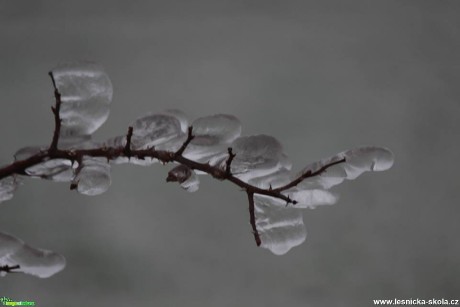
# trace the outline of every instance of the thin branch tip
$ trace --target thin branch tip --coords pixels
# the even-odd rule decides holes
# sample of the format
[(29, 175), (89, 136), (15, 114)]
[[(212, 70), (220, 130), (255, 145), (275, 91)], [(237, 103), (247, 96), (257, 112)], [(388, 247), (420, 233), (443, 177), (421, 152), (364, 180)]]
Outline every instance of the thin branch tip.
[(133, 127), (131, 126), (129, 126), (126, 138), (126, 144), (124, 148), (124, 153), (129, 159), (131, 156), (131, 143), (133, 132)]
[(175, 158), (182, 156), (183, 152), (185, 151), (187, 147), (190, 143), (195, 137), (193, 134), (193, 126), (189, 126), (188, 129), (188, 131), (187, 138), (179, 149), (174, 153), (174, 157), (177, 157)]
[(51, 108), (54, 115), (55, 127), (51, 144), (50, 143), (49, 150), (51, 152), (55, 152), (58, 148), (58, 143), (60, 135), (61, 126), (60, 109), (62, 101), (61, 99), (61, 95), (56, 85), (56, 82), (53, 74), (51, 70), (49, 73), (48, 73), (52, 81), (53, 86), (54, 90), (55, 102), (55, 106), (52, 106)]
[(236, 155), (237, 154), (234, 154), (231, 147), (229, 147), (228, 150), (228, 154), (229, 156), (227, 160), (226, 161), (226, 166), (225, 173), (227, 177), (231, 176), (231, 164)]

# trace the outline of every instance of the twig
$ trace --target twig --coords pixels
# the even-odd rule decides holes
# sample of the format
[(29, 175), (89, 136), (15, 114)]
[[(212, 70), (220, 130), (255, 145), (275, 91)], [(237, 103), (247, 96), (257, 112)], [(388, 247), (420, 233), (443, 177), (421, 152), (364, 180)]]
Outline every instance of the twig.
[(254, 201), (254, 195), (252, 192), (248, 191), (247, 192), (247, 193), (249, 204), (250, 222), (255, 241), (256, 241), (257, 246), (259, 246), (261, 245), (261, 241), (259, 233), (256, 226), (255, 208)]
[(49, 148), (49, 151), (52, 152), (57, 150), (60, 133), (61, 127), (61, 121), (60, 114), (59, 114), (62, 101), (61, 100), (61, 95), (57, 88), (54, 76), (52, 72), (50, 70), (49, 75), (51, 78), (54, 89), (55, 102), (55, 106), (51, 108), (54, 115), (55, 127), (53, 136), (52, 141)]
[(20, 273), (17, 271), (12, 271), (15, 270), (20, 269), (20, 266), (18, 265), (11, 266), (5, 265), (4, 266), (0, 266), (0, 271), (2, 271), (8, 273)]
[(321, 175), (324, 172), (329, 168), (335, 165), (346, 162), (346, 158), (341, 158), (343, 159), (326, 164), (316, 171), (312, 173), (311, 169), (304, 173), (296, 179), (289, 183), (281, 187), (271, 190), (274, 191), (280, 192), (296, 186), (304, 180), (308, 178), (309, 178)]
[(124, 149), (124, 153), (129, 159), (131, 156), (131, 141), (133, 133), (133, 128), (131, 125), (128, 129), (127, 138), (126, 136), (127, 141), (125, 146)]
[(194, 127), (190, 126), (188, 128), (188, 133), (187, 138), (180, 148), (174, 153), (174, 156), (177, 157), (182, 155), (186, 148), (189, 144), (194, 138), (194, 135), (192, 134), (193, 128)]
[(226, 175), (227, 177), (231, 176), (231, 164), (236, 155), (232, 152), (232, 148), (230, 147), (229, 146), (228, 151), (229, 156), (228, 159), (226, 161), (226, 171), (225, 169)]

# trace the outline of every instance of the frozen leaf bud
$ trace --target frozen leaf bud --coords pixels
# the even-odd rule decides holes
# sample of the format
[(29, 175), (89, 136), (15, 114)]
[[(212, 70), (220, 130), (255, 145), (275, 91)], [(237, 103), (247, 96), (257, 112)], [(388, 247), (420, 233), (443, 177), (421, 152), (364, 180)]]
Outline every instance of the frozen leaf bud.
[(189, 192), (194, 192), (198, 190), (199, 186), (199, 180), (197, 176), (194, 171), (185, 165), (178, 165), (168, 172), (168, 176), (166, 180), (168, 182), (179, 182), (182, 188)]

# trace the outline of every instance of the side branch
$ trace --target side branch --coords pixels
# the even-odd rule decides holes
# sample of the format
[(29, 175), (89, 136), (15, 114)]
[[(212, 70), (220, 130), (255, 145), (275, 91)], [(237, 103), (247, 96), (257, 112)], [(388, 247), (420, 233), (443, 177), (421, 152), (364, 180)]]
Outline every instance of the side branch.
[(52, 81), (52, 82), (54, 89), (55, 102), (55, 106), (51, 108), (54, 115), (55, 124), (55, 128), (51, 144), (50, 143), (49, 151), (56, 151), (58, 146), (58, 142), (60, 134), (61, 126), (61, 121), (60, 114), (59, 114), (62, 101), (61, 99), (61, 95), (57, 88), (53, 73), (49, 71), (49, 75)]
[(317, 171), (313, 172), (310, 170), (304, 173), (296, 179), (289, 183), (281, 187), (272, 190), (272, 191), (279, 192), (284, 191), (288, 189), (296, 186), (304, 180), (308, 178), (309, 178), (321, 175), (322, 173), (326, 172), (327, 169), (335, 165), (346, 162), (346, 161), (345, 157), (341, 159), (327, 164), (323, 166), (319, 169)]
[(254, 201), (254, 195), (253, 193), (248, 191), (247, 193), (249, 204), (250, 222), (255, 241), (256, 241), (257, 246), (259, 246), (261, 245), (261, 241), (259, 233), (256, 226), (255, 208)]
[(187, 138), (180, 148), (174, 153), (174, 155), (175, 157), (182, 156), (182, 155), (186, 148), (189, 144), (194, 138), (194, 135), (192, 134), (193, 130), (193, 128), (194, 127), (190, 126), (188, 128), (188, 133)]
[(226, 168), (225, 172), (227, 177), (231, 176), (231, 164), (236, 155), (232, 152), (232, 148), (230, 147), (229, 146), (228, 151), (229, 156), (228, 159), (226, 161)]
[(126, 136), (127, 141), (125, 146), (124, 149), (124, 153), (129, 159), (131, 156), (131, 141), (133, 133), (133, 128), (131, 125), (128, 129), (127, 138)]

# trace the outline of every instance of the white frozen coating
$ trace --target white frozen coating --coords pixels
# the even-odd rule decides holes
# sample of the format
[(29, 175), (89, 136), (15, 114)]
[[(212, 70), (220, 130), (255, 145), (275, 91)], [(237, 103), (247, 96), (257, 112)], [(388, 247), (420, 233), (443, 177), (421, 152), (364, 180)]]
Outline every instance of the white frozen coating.
[(264, 176), (258, 177), (251, 179), (248, 183), (257, 187), (264, 189), (268, 189), (271, 187), (274, 189), (281, 187), (291, 182), (292, 178), (292, 172), (285, 168), (281, 168), (275, 172)]
[(194, 138), (187, 147), (184, 153), (185, 157), (194, 161), (205, 162), (209, 161), (214, 156), (226, 152), (231, 142), (241, 135), (241, 123), (234, 115), (218, 114), (199, 118), (192, 123)]
[(26, 169), (27, 174), (32, 177), (46, 179), (58, 182), (69, 182), (73, 180), (75, 176), (75, 171), (74, 167), (79, 163), (72, 164), (71, 160), (61, 159), (52, 159), (39, 164), (33, 166)]
[(193, 170), (191, 173), (191, 176), (186, 180), (180, 184), (182, 188), (186, 190), (188, 192), (196, 192), (199, 188), (199, 183), (200, 183), (199, 179), (197, 175)]
[(59, 115), (62, 120), (61, 132), (61, 136), (72, 135), (90, 135), (100, 127), (107, 119), (110, 111), (109, 104), (111, 103), (113, 91), (111, 82), (108, 76), (99, 65), (91, 63), (72, 63), (59, 66), (52, 70), (56, 85), (60, 93), (62, 102)]
[(297, 208), (308, 208), (313, 209), (317, 206), (324, 205), (332, 205), (336, 203), (338, 199), (338, 197), (329, 191), (325, 190), (318, 189), (308, 190), (298, 190), (298, 188), (293, 189), (289, 190), (282, 194), (290, 195), (288, 196), (297, 202), (295, 205), (291, 205)]
[(256, 225), (261, 241), (261, 247), (269, 250), (276, 255), (282, 255), (286, 253), (292, 248), (299, 245), (305, 241), (307, 233), (303, 220), (302, 211), (294, 206), (290, 206), (286, 207), (286, 203), (281, 200), (256, 194), (254, 197)]
[(185, 133), (182, 130), (181, 121), (173, 115), (163, 114), (151, 114), (137, 119), (132, 125), (133, 129), (133, 133), (131, 141), (132, 149), (145, 149), (149, 147), (160, 145), (179, 137)]
[(75, 178), (73, 182), (77, 184), (77, 191), (82, 194), (90, 196), (98, 195), (103, 193), (107, 191), (111, 184), (110, 165), (105, 158), (95, 158), (85, 157), (82, 163), (82, 167)]
[(389, 169), (393, 164), (394, 160), (394, 156), (390, 150), (382, 147), (366, 146), (342, 152), (334, 156), (311, 164), (304, 168), (298, 175), (298, 176), (310, 170), (310, 171), (314, 172), (318, 170), (323, 166), (329, 163), (337, 161), (345, 157), (345, 162), (332, 166), (319, 176), (308, 178), (300, 183), (298, 187), (313, 188), (319, 188), (328, 189), (343, 182), (346, 179), (351, 180), (356, 178), (364, 172), (373, 171), (383, 171)]
[[(308, 208), (313, 209), (317, 206), (324, 205), (331, 205), (337, 202), (338, 197), (328, 191), (320, 189), (302, 189), (298, 187), (293, 187), (281, 193), (298, 202), (295, 205), (291, 203), (287, 206), (286, 201), (258, 194), (254, 194), (256, 226), (260, 236), (261, 242), (261, 247), (269, 249), (275, 254), (280, 255), (287, 253), (290, 249), (302, 243), (306, 237), (306, 231), (302, 217), (302, 209)], [(265, 189), (282, 187), (292, 181), (293, 177), (291, 171), (283, 168), (273, 173), (260, 177), (251, 179), (249, 183), (257, 187)]]
[(2, 258), (4, 257), (15, 252), (20, 248), (21, 248), (24, 243), (23, 241), (11, 235), (4, 233), (0, 232), (0, 263)]
[(4, 233), (0, 233), (0, 266), (15, 266), (19, 264), (20, 268), (14, 271), (21, 272), (43, 278), (47, 278), (55, 274), (60, 271), (65, 267), (66, 263), (65, 257), (55, 252), (32, 247), (26, 244), (21, 240), (11, 235)]
[(192, 123), (194, 139), (192, 140), (191, 144), (207, 146), (205, 145), (212, 145), (218, 143), (230, 143), (240, 136), (242, 130), (240, 121), (235, 116), (226, 114), (217, 114), (210, 116), (202, 117), (197, 119)]
[(181, 128), (182, 132), (187, 133), (188, 129), (189, 123), (188, 119), (186, 115), (183, 111), (176, 109), (168, 109), (160, 113), (162, 114), (169, 115), (175, 117), (180, 123)]
[(13, 198), (14, 192), (16, 189), (18, 185), (18, 181), (19, 179), (15, 176), (14, 175), (1, 179), (0, 182), (0, 203), (9, 200)]
[(252, 178), (264, 176), (275, 172), (285, 166), (291, 167), (283, 153), (283, 149), (280, 143), (273, 137), (265, 135), (255, 135), (253, 136), (238, 137), (231, 145), (233, 151), (236, 155), (231, 164), (231, 172), (240, 179), (246, 182)]
[(24, 160), (38, 153), (43, 150), (46, 150), (46, 148), (38, 146), (27, 146), (17, 150), (14, 156), (15, 161)]

